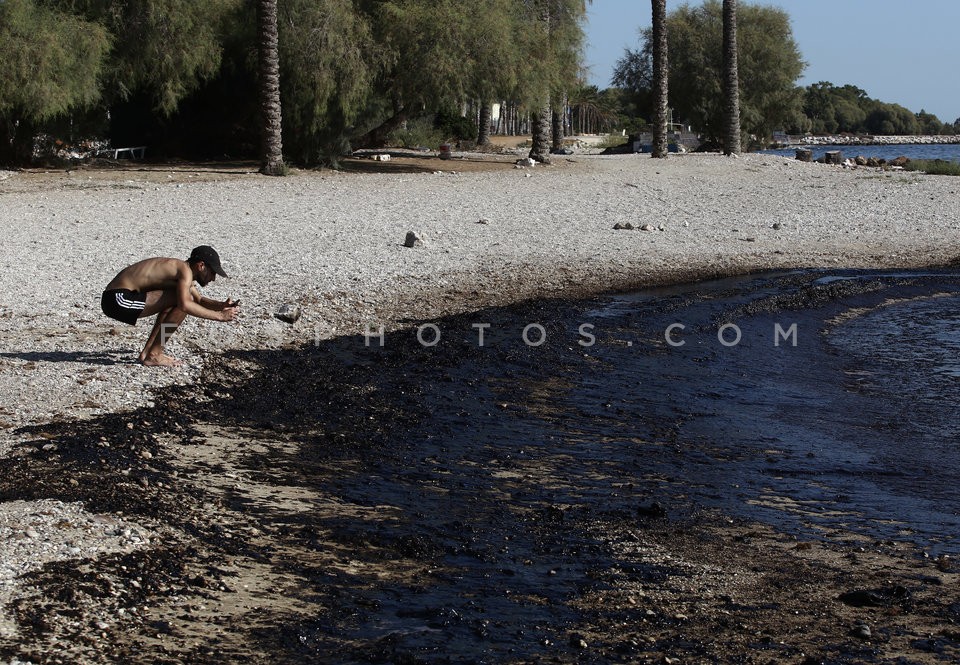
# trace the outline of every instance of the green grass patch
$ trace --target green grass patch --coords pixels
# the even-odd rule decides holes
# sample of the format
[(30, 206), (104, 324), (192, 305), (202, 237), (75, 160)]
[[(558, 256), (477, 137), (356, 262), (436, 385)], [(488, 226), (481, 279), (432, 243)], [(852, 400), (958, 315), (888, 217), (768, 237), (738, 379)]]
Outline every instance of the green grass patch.
[(903, 166), (905, 171), (921, 171), (929, 175), (945, 175), (960, 176), (960, 164), (946, 160), (937, 159), (935, 160), (912, 160)]

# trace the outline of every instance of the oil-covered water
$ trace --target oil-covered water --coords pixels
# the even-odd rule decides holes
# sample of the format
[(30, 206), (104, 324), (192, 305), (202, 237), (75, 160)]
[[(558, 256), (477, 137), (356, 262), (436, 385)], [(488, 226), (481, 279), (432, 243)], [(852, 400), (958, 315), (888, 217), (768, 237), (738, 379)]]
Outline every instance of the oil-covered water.
[(908, 538), (933, 552), (960, 551), (960, 445), (956, 436), (960, 427), (960, 306), (956, 275), (941, 274), (809, 273), (748, 278), (611, 300), (593, 313), (604, 321), (611, 343), (597, 345), (594, 352), (606, 371), (584, 376), (583, 385), (570, 391), (569, 407), (585, 414), (579, 435), (586, 439), (633, 438), (647, 454), (653, 469), (673, 466), (694, 488), (690, 499), (809, 533), (838, 527), (874, 538)]

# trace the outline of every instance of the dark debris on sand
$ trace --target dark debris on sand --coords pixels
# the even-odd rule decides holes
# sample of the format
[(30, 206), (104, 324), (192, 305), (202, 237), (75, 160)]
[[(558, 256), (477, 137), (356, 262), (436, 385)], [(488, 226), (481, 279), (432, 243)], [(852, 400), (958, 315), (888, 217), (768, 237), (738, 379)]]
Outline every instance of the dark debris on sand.
[[(564, 325), (581, 306), (555, 300), (480, 313), (505, 328), (479, 350), (467, 316), (440, 321), (456, 352), (438, 353), (419, 345), (410, 329), (387, 335), (383, 349), (366, 347), (362, 337), (343, 338), (300, 350), (227, 353), (210, 365), (201, 384), (158, 394), (155, 408), (28, 429), (32, 441), (0, 463), (0, 500), (53, 498), (149, 524), (160, 535), (140, 551), (46, 565), (23, 580), (29, 591), (10, 607), (22, 633), (16, 642), (0, 642), (0, 659), (45, 663), (769, 663), (948, 663), (960, 655), (960, 601), (954, 574), (921, 559), (907, 544), (830, 539), (805, 541), (758, 524), (735, 520), (684, 500), (684, 475), (645, 477), (643, 460), (599, 454), (587, 447), (555, 446), (546, 427), (542, 439), (519, 441), (510, 436), (510, 420), (529, 416), (538, 392), (562, 389), (565, 373), (582, 371), (582, 353), (573, 361), (567, 344), (533, 351), (516, 341), (526, 320), (542, 321), (550, 335), (567, 335)], [(850, 633), (860, 624), (871, 627), (869, 641)], [(544, 383), (537, 372), (545, 363), (555, 384)]]

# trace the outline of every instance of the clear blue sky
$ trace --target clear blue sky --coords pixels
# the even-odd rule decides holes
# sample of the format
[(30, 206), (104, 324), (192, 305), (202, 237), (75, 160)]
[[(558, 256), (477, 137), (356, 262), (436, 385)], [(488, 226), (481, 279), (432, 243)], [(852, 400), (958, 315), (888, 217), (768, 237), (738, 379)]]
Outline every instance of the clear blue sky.
[[(960, 0), (765, 0), (754, 2), (740, 1), (740, 5), (748, 4), (780, 7), (790, 15), (793, 34), (807, 67), (798, 83), (803, 86), (820, 81), (828, 81), (836, 85), (852, 84), (862, 89), (872, 98), (901, 105), (914, 112), (926, 110), (949, 124), (960, 117), (960, 68), (957, 63), (960, 50)], [(589, 67), (589, 82), (601, 88), (609, 87), (614, 65), (626, 49), (639, 47), (639, 29), (651, 26), (651, 3), (647, 0), (594, 0), (588, 6), (586, 63)], [(684, 4), (700, 6), (701, 0), (667, 0), (667, 13)]]

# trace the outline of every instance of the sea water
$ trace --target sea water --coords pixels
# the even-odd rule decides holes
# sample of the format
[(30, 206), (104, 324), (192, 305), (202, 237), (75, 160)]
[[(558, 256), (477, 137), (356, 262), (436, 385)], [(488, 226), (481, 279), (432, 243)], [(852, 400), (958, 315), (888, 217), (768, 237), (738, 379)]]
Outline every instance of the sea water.
[(595, 353), (607, 370), (572, 391), (571, 405), (603, 401), (617, 403), (617, 423), (605, 419), (589, 436), (632, 437), (647, 454), (655, 473), (681, 474), (693, 488), (689, 500), (806, 533), (856, 533), (873, 538), (908, 539), (933, 552), (960, 551), (960, 301), (956, 274), (867, 273), (855, 272), (761, 276), (615, 298), (591, 314), (609, 329), (607, 344), (597, 345)]
[[(911, 159), (930, 160), (942, 160), (960, 163), (960, 144), (896, 144), (894, 145), (834, 145), (810, 146), (814, 160), (822, 158), (827, 151), (840, 151), (844, 158), (853, 158), (858, 156), (882, 158), (888, 161), (903, 155)], [(760, 154), (771, 154), (789, 157), (795, 157), (796, 147), (761, 151)]]

